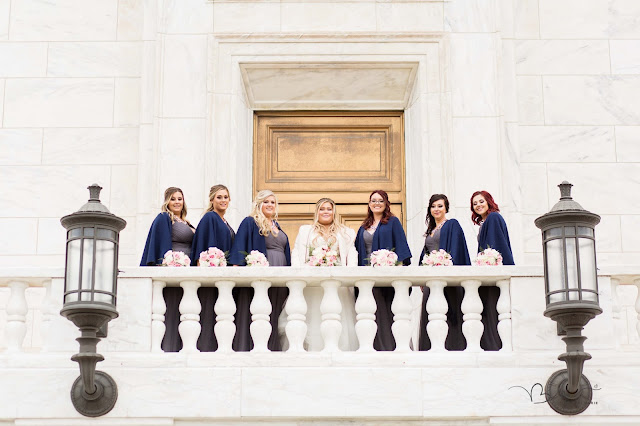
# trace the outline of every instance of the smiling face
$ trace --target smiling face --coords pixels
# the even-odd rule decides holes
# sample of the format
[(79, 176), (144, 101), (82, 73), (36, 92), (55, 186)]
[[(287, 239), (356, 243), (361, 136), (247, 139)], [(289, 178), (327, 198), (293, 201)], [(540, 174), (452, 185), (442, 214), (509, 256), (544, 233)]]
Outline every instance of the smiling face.
[(430, 212), (434, 219), (438, 223), (445, 219), (446, 212), (446, 208), (444, 199), (440, 199), (433, 202), (430, 207)]
[(323, 225), (330, 225), (334, 220), (334, 210), (332, 204), (329, 202), (324, 202), (319, 208), (317, 214), (318, 222)]
[(227, 190), (221, 189), (215, 193), (213, 199), (211, 200), (212, 206), (215, 212), (222, 216), (223, 216), (229, 206), (230, 198), (229, 194)]
[(481, 216), (483, 220), (485, 219), (488, 213), (488, 205), (483, 195), (479, 194), (472, 199), (473, 210), (477, 213), (477, 214)]
[(170, 199), (168, 205), (169, 210), (176, 216), (180, 217), (181, 213), (183, 209), (184, 202), (182, 192), (177, 191), (172, 194)]
[(263, 202), (262, 203), (261, 210), (264, 215), (268, 218), (272, 218), (275, 214), (276, 210), (276, 199), (274, 196), (270, 196), (266, 198), (265, 198)]
[(371, 195), (369, 203), (369, 207), (375, 217), (377, 215), (382, 215), (386, 207), (384, 199), (380, 194), (376, 193), (375, 193)]

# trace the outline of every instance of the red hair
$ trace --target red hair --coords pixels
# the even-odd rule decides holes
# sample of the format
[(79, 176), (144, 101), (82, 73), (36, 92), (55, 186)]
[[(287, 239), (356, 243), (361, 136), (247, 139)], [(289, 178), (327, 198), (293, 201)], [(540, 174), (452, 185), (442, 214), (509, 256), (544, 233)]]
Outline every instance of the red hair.
[(489, 192), (483, 190), (481, 191), (477, 191), (472, 194), (470, 201), (470, 206), (472, 214), (471, 218), (473, 222), (478, 226), (482, 220), (482, 217), (476, 213), (473, 207), (473, 199), (478, 195), (482, 195), (486, 202), (487, 202), (488, 208), (487, 214), (494, 212), (498, 212), (500, 211), (498, 206)]
[[(388, 195), (384, 190), (373, 190), (369, 197), (369, 201), (374, 194), (378, 194), (383, 198), (385, 205), (385, 209), (383, 212), (380, 224), (384, 224), (388, 223), (389, 219), (395, 215), (389, 210), (391, 205), (389, 200)], [(372, 212), (369, 206), (367, 206), (367, 216), (363, 222), (361, 226), (365, 229), (369, 228), (373, 225), (374, 221), (374, 217)]]

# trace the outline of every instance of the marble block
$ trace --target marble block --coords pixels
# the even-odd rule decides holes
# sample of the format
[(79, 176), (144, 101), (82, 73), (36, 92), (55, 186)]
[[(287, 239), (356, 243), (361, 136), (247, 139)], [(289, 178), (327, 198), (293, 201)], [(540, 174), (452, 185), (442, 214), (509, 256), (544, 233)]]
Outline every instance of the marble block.
[(9, 26), (10, 10), (10, 6), (11, 0), (0, 0), (0, 40), (8, 40), (9, 34)]
[(539, 4), (539, 0), (515, 0), (514, 5), (514, 30), (516, 39), (536, 39), (540, 37)]
[(136, 181), (138, 173), (138, 165), (113, 165), (111, 171), (111, 186), (110, 202), (108, 206), (111, 212), (120, 216), (135, 216), (136, 212), (136, 204), (138, 187), (130, 183)]
[(517, 75), (537, 75), (606, 74), (610, 74), (609, 45), (608, 40), (525, 40), (516, 42), (515, 53), (516, 69)]
[[(161, 23), (162, 29), (168, 34), (183, 34), (198, 33), (196, 34), (211, 33), (214, 29), (214, 22), (213, 18), (214, 2), (198, 0), (167, 0), (162, 3), (162, 11), (161, 15), (163, 19)], [(235, 20), (231, 22), (239, 22)]]
[(640, 126), (616, 126), (615, 129), (617, 162), (640, 162), (640, 137)]
[(46, 75), (47, 61), (47, 43), (41, 43), (5, 42), (0, 44), (0, 77), (43, 77)]
[(520, 172), (522, 192), (522, 211), (529, 213), (537, 213), (542, 214), (546, 213), (549, 209), (547, 193), (545, 189), (547, 181), (546, 172), (546, 164), (542, 163), (526, 163), (524, 162), (520, 164)]
[(164, 38), (163, 52), (162, 95), (161, 117), (186, 117), (193, 118), (206, 116), (206, 88), (207, 66), (207, 37), (203, 35), (171, 35)]
[(538, 76), (517, 76), (516, 79), (517, 92), (518, 120), (521, 125), (539, 125), (544, 123), (543, 93), (542, 82), (542, 77)]
[(139, 125), (140, 121), (140, 97), (141, 91), (140, 82), (141, 78), (117, 78), (115, 81), (114, 108), (114, 126), (125, 127), (133, 127)]
[(609, 40), (611, 55), (611, 74), (640, 74), (640, 40)]
[(60, 218), (48, 218), (42, 217), (38, 219), (37, 240), (37, 254), (56, 255), (65, 255), (66, 249), (65, 245), (66, 241), (66, 231), (60, 222)]
[(142, 42), (124, 41), (120, 42), (76, 42), (50, 43), (47, 58), (47, 76), (54, 77), (136, 77), (140, 76), (141, 70)]
[(40, 164), (41, 160), (43, 129), (0, 129), (0, 165), (15, 165)]
[(287, 3), (280, 5), (281, 32), (366, 32), (376, 32), (376, 3), (338, 3), (330, 2), (322, 3), (302, 2)]
[(58, 165), (67, 164), (97, 164), (110, 165), (137, 164), (137, 148), (138, 130), (134, 128), (46, 128), (44, 132), (42, 143), (42, 164)]
[(407, 31), (418, 32), (431, 32), (443, 30), (443, 5), (436, 2), (376, 2), (376, 30), (383, 32)]
[(499, 7), (496, 0), (471, 0), (469, 1), (456, 1), (444, 2), (444, 27), (445, 31), (456, 32), (487, 33), (496, 31), (496, 18)]
[(621, 222), (622, 250), (625, 252), (640, 252), (640, 234), (637, 229), (640, 229), (640, 215), (622, 215), (620, 218)]
[(54, 2), (35, 0), (11, 0), (10, 40), (39, 41), (81, 41), (114, 40), (116, 36), (116, 29), (118, 0), (58, 0)]
[(110, 127), (113, 122), (113, 109), (114, 83), (112, 78), (49, 78), (45, 79), (9, 79), (6, 84), (5, 93), (5, 102), (4, 127)]
[(640, 75), (632, 76), (543, 76), (545, 124), (556, 125), (640, 125)]
[(117, 38), (119, 40), (141, 40), (143, 33), (145, 10), (145, 0), (119, 0), (118, 7), (118, 15)]
[(213, 31), (216, 33), (226, 33), (279, 32), (281, 29), (281, 5), (276, 2), (213, 2)]
[(616, 162), (616, 147), (613, 126), (519, 126), (519, 141), (521, 145), (521, 161), (526, 162), (547, 162), (551, 163), (564, 162)]
[(6, 243), (0, 245), (0, 255), (32, 255), (36, 254), (37, 228), (37, 219), (25, 218), (2, 218), (0, 221), (0, 234)]

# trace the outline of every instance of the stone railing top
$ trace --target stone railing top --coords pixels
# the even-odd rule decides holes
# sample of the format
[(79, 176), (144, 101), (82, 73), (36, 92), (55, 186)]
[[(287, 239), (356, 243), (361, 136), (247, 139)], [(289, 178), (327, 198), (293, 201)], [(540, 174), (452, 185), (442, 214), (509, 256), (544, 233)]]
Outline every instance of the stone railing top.
[(119, 278), (138, 278), (147, 277), (163, 281), (168, 284), (177, 284), (181, 281), (190, 280), (196, 280), (204, 284), (211, 284), (223, 280), (231, 280), (238, 284), (248, 284), (258, 279), (268, 280), (275, 285), (284, 285), (287, 281), (298, 280), (303, 280), (310, 284), (331, 279), (336, 279), (347, 285), (351, 285), (360, 280), (372, 280), (379, 284), (389, 284), (393, 280), (403, 279), (417, 283), (440, 279), (444, 280), (451, 284), (459, 284), (462, 280), (477, 279), (488, 284), (500, 279), (507, 279), (513, 276), (542, 276), (542, 268), (538, 267), (505, 266), (497, 267), (454, 266), (450, 267), (420, 267), (416, 266), (402, 267), (334, 267), (328, 268), (304, 266), (300, 267), (248, 267), (202, 268), (196, 267), (184, 268), (147, 267), (131, 268), (122, 268)]
[[(186, 268), (160, 267), (121, 267), (119, 278), (150, 278), (164, 281), (171, 286), (185, 280), (196, 280), (206, 284), (212, 284), (218, 281), (228, 279), (240, 284), (248, 284), (260, 278), (270, 281), (275, 285), (283, 285), (290, 280), (305, 280), (309, 284), (329, 279), (336, 279), (347, 285), (352, 285), (359, 280), (372, 280), (379, 284), (386, 284), (395, 279), (405, 279), (414, 282), (442, 279), (450, 285), (459, 284), (462, 280), (479, 279), (485, 284), (493, 283), (497, 280), (513, 277), (543, 277), (543, 266), (504, 266), (496, 267), (474, 266), (432, 267), (415, 266), (374, 268), (370, 267), (337, 267), (327, 268), (302, 266), (304, 267), (279, 267), (253, 268), (243, 267), (209, 268), (190, 267)], [(53, 278), (64, 278), (64, 267), (0, 267), (0, 286), (5, 286), (14, 281), (25, 281), (34, 286), (38, 286)], [(610, 276), (619, 280), (621, 284), (635, 284), (640, 278), (640, 267), (633, 265), (599, 267), (598, 276)]]

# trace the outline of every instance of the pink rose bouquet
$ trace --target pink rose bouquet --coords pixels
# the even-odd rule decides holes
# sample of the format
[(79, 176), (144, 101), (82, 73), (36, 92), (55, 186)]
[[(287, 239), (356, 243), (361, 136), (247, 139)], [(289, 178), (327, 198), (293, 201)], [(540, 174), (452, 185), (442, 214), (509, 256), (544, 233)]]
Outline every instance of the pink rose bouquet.
[(474, 261), (473, 260), (474, 265), (481, 266), (498, 266), (503, 265), (503, 259), (501, 253), (494, 249), (488, 248), (479, 253)]
[(265, 255), (261, 252), (257, 250), (252, 250), (245, 258), (246, 262), (246, 266), (253, 267), (266, 267), (270, 265)]
[(338, 254), (336, 250), (332, 249), (326, 245), (322, 245), (314, 249), (310, 248), (310, 255), (309, 259), (306, 264), (310, 266), (338, 266), (339, 264)]
[(381, 249), (375, 251), (371, 253), (369, 260), (371, 266), (375, 267), (386, 266), (394, 266), (398, 265), (398, 258), (396, 253), (390, 250)]
[(226, 257), (224, 252), (216, 247), (211, 247), (207, 250), (201, 252), (199, 258), (199, 266), (204, 267), (222, 267), (227, 265)]
[(424, 266), (452, 266), (453, 264), (452, 258), (450, 254), (442, 249), (434, 250), (427, 255), (423, 257), (421, 264)]
[(163, 266), (176, 267), (185, 267), (190, 266), (191, 262), (190, 258), (184, 253), (179, 251), (174, 251), (170, 250), (165, 253), (162, 264)]

